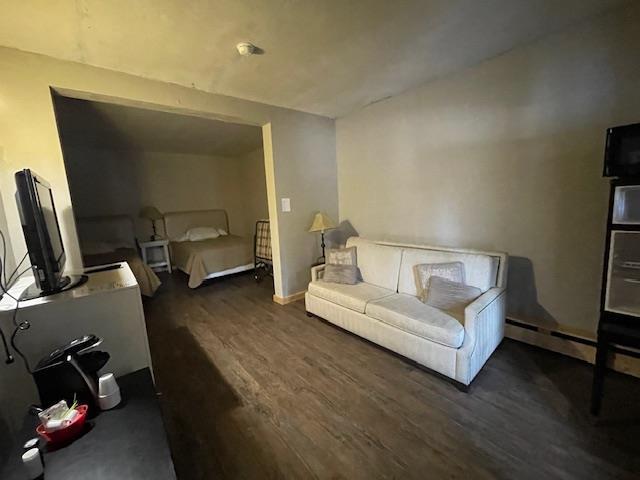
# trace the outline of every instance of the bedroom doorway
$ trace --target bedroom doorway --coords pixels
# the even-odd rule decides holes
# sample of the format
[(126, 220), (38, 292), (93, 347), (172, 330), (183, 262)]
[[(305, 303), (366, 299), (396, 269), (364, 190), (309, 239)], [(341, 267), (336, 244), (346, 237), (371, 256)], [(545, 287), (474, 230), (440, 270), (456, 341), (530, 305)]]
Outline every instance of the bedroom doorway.
[[(264, 276), (273, 264), (264, 258), (265, 247), (259, 260), (254, 257), (256, 226), (270, 224), (262, 127), (195, 116), (74, 98), (54, 94), (53, 99), (84, 268), (124, 261), (129, 263), (145, 295), (150, 296), (162, 291), (161, 283), (167, 281), (184, 281), (191, 288), (218, 284), (230, 275), (252, 275), (257, 263), (260, 267), (258, 278), (273, 288), (272, 276)], [(260, 239), (264, 244), (264, 227)]]

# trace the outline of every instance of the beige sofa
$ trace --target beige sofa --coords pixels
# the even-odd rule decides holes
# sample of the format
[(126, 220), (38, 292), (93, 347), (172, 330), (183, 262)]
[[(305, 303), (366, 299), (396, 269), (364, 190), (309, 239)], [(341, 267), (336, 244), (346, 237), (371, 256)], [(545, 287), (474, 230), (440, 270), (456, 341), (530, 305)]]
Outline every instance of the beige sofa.
[[(468, 386), (503, 338), (506, 301), (507, 254), (503, 253), (414, 245), (405, 245), (371, 241), (358, 237), (350, 237), (346, 246), (357, 246), (357, 261), (363, 281), (355, 285), (348, 285), (325, 282), (322, 278), (324, 265), (312, 267), (312, 279), (305, 297), (307, 313), (315, 315), (412, 360), (454, 380), (463, 386)], [(417, 298), (418, 292), (413, 266), (426, 263), (461, 261), (465, 266), (466, 283), (480, 289), (483, 294), (466, 307), (464, 315), (457, 318), (423, 303)]]

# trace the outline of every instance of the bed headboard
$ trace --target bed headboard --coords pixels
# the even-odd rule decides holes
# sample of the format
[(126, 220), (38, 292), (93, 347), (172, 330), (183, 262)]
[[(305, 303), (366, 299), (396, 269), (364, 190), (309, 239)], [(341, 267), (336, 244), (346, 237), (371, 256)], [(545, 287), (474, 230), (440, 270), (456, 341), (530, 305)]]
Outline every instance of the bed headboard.
[(110, 215), (108, 216), (98, 216), (78, 218), (76, 220), (78, 235), (81, 247), (93, 244), (108, 244), (112, 246), (120, 248), (129, 247), (135, 248), (136, 244), (135, 237), (134, 223), (132, 218), (127, 215)]
[(226, 210), (222, 209), (213, 209), (211, 210), (188, 211), (182, 212), (169, 212), (164, 214), (165, 229), (168, 239), (174, 241), (182, 237), (189, 229), (197, 227), (210, 227), (221, 228), (229, 232), (228, 216)]

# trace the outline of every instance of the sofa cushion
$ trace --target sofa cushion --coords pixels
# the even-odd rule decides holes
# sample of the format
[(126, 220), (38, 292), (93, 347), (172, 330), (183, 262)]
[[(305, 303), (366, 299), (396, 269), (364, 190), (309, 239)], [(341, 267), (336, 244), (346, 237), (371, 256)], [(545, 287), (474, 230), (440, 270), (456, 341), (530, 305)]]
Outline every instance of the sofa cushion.
[(386, 297), (395, 294), (394, 291), (363, 282), (358, 283), (354, 285), (333, 283), (322, 280), (318, 280), (310, 283), (308, 287), (308, 292), (312, 295), (361, 313), (365, 313), (365, 308), (368, 302)]
[(391, 290), (397, 291), (402, 249), (399, 247), (379, 245), (369, 240), (363, 239), (359, 237), (350, 237), (347, 242), (347, 247), (357, 246), (357, 264), (364, 282)]
[(478, 288), (483, 292), (496, 285), (498, 265), (499, 261), (497, 257), (493, 257), (489, 255), (476, 253), (449, 252), (449, 251), (412, 248), (405, 248), (403, 252), (398, 285), (398, 292), (415, 296), (420, 295), (420, 287), (416, 278), (414, 267), (420, 264), (426, 264), (457, 262), (462, 262), (464, 266), (466, 284)]
[(458, 348), (462, 345), (464, 338), (464, 328), (458, 320), (450, 315), (434, 307), (424, 304), (415, 296), (403, 294), (396, 294), (368, 303), (365, 310), (366, 315), (407, 332), (440, 344), (454, 348)]

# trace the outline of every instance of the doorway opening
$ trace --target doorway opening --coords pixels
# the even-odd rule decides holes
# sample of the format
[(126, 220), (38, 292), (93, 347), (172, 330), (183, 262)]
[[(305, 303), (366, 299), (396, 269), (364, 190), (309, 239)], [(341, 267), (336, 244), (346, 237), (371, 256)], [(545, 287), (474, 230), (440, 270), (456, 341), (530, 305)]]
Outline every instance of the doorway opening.
[[(53, 98), (83, 265), (88, 268), (124, 261), (130, 265), (144, 295), (153, 296), (164, 280), (177, 276), (191, 288), (204, 287), (235, 274), (246, 272), (271, 285), (273, 261), (265, 255), (270, 252), (270, 229), (262, 127), (184, 114), (75, 98), (54, 94)], [(256, 230), (261, 248), (256, 259)]]

